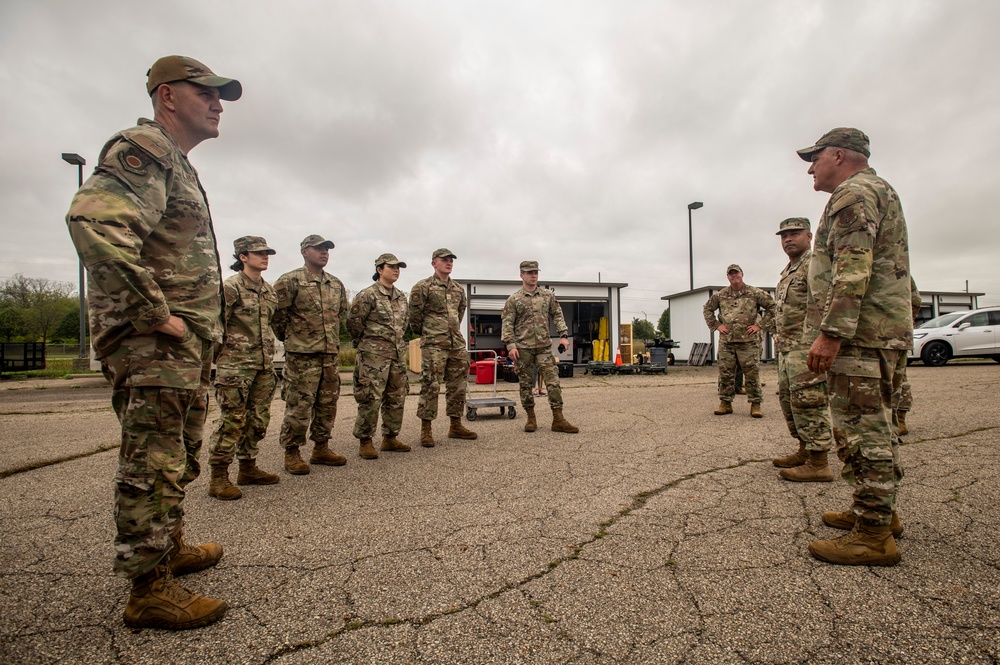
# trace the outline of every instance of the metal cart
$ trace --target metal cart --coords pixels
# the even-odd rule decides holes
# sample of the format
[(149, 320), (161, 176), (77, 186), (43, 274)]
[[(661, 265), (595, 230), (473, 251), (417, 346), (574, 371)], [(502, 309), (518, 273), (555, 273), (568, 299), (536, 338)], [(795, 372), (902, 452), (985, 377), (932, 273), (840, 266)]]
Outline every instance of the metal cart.
[[(511, 399), (497, 396), (497, 353), (492, 350), (470, 350), (470, 356), (477, 354), (491, 354), (493, 359), (493, 393), (491, 397), (466, 399), (466, 418), (470, 421), (476, 420), (478, 416), (477, 412), (478, 408), (491, 408), (498, 407), (500, 416), (506, 414), (509, 419), (516, 418), (515, 401)], [(477, 366), (477, 376), (479, 370)]]

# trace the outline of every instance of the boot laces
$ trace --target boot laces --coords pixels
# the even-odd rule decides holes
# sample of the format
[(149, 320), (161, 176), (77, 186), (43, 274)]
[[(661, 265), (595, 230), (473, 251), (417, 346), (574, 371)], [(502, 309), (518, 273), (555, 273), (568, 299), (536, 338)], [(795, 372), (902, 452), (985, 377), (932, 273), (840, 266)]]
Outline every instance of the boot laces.
[(861, 539), (863, 536), (862, 532), (856, 526), (849, 532), (841, 536), (836, 539), (840, 545), (845, 546), (849, 545), (857, 540)]
[(160, 589), (160, 594), (167, 600), (176, 604), (181, 605), (189, 601), (194, 594), (187, 589), (176, 580), (167, 569), (162, 579), (162, 585)]

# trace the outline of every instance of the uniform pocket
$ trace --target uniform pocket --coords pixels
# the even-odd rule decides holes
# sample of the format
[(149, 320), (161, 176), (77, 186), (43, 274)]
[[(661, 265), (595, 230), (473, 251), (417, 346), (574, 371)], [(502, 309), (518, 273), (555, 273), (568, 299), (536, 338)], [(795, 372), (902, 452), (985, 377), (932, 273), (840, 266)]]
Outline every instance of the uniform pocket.
[(875, 414), (883, 408), (881, 393), (881, 371), (878, 357), (859, 357), (868, 350), (854, 349), (835, 357), (828, 375), (829, 391), (833, 408), (850, 416)]

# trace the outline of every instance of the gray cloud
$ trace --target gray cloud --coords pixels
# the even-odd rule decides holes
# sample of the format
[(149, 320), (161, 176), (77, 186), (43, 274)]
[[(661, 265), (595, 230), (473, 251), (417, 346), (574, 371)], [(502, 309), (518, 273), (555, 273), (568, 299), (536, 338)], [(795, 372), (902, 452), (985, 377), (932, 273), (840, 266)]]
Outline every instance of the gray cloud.
[(58, 159), (61, 151), (81, 152), (92, 165), (105, 138), (151, 111), (142, 86), (146, 67), (163, 53), (186, 53), (245, 83), (244, 99), (226, 106), (220, 139), (200, 145), (191, 155), (208, 191), (224, 255), (239, 234), (263, 234), (278, 251), (268, 274), (272, 279), (299, 263), (297, 241), (315, 231), (336, 240), (331, 267), (355, 291), (370, 282), (371, 261), (382, 251), (392, 251), (411, 264), (400, 281), (404, 289), (429, 271), (430, 250), (445, 244), (459, 254), (459, 277), (516, 278), (518, 260), (540, 259), (545, 278), (626, 281), (624, 316), (659, 316), (662, 295), (687, 289), (687, 202), (706, 202), (694, 215), (695, 284), (722, 283), (724, 266), (737, 260), (753, 284), (772, 285), (785, 261), (772, 230), (787, 215), (819, 217), (827, 196), (815, 192), (795, 151), (836, 125), (858, 125), (872, 137), (873, 165), (899, 190), (909, 224), (914, 275), (924, 290), (986, 290), (982, 304), (1000, 304), (1000, 281), (993, 268), (997, 240), (988, 218), (998, 165), (1000, 86), (991, 68), (998, 55), (990, 33), (1000, 17), (996, 3), (766, 1), (753, 3), (458, 2), (173, 3), (170, 12), (107, 0), (88, 3), (25, 3), (0, 9), (0, 82), (3, 86), (0, 179), (5, 242), (0, 247), (0, 278), (16, 273), (75, 280), (75, 260), (61, 221), (75, 185), (75, 171)]

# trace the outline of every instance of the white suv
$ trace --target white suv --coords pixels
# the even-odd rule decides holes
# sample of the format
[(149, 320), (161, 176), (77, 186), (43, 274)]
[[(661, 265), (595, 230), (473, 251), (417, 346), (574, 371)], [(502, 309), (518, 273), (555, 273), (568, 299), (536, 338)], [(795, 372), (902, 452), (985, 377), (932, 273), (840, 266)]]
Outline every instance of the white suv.
[(945, 314), (923, 323), (913, 331), (914, 348), (909, 352), (908, 358), (911, 362), (919, 358), (925, 365), (942, 366), (953, 357), (988, 357), (1000, 362), (1000, 306), (982, 309)]

